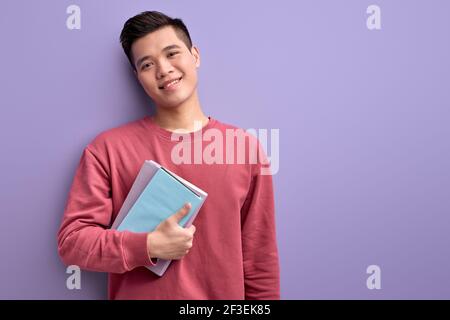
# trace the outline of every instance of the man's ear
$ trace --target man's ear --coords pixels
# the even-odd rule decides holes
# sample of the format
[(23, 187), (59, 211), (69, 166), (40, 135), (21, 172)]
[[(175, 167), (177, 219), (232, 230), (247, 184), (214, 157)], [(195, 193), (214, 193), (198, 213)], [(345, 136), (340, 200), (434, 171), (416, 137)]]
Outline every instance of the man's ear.
[(138, 74), (136, 69), (133, 69), (133, 72), (137, 80), (140, 81), (139, 76), (139, 74)]
[(194, 46), (192, 46), (191, 52), (194, 57), (196, 61), (196, 67), (199, 68), (200, 66), (200, 53), (198, 47)]

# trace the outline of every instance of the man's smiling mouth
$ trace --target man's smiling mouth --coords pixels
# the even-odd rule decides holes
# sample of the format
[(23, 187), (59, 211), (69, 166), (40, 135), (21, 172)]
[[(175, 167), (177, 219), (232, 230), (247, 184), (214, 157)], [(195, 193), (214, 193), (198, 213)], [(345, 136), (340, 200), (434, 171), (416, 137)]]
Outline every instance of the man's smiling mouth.
[(159, 87), (159, 89), (163, 90), (171, 88), (172, 86), (177, 84), (181, 81), (182, 77), (180, 77), (178, 78), (173, 80), (164, 84), (164, 85)]

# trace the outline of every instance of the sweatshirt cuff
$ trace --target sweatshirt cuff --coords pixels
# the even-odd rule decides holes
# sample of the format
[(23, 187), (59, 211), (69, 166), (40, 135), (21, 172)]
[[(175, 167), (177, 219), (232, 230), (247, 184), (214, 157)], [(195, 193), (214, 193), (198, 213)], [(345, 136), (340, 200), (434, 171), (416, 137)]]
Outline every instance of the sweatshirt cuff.
[(137, 267), (144, 266), (152, 266), (156, 264), (152, 261), (151, 262), (147, 249), (147, 233), (138, 233), (127, 231), (123, 231), (123, 238), (122, 243), (125, 263), (128, 270), (131, 270)]

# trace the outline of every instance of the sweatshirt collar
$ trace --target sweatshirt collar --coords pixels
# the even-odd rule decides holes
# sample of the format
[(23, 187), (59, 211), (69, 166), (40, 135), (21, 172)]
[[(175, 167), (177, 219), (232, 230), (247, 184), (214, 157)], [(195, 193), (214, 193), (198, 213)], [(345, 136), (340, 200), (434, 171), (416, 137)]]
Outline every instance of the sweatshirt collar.
[[(171, 139), (173, 132), (159, 126), (155, 121), (153, 116), (148, 115), (144, 117), (144, 121), (151, 130), (157, 134), (163, 139), (175, 142), (175, 143), (180, 141)], [(217, 122), (218, 121), (208, 115), (209, 122), (205, 125), (199, 130), (187, 133), (184, 135), (190, 135), (191, 141), (198, 140), (196, 139), (201, 139), (205, 131), (216, 126)]]

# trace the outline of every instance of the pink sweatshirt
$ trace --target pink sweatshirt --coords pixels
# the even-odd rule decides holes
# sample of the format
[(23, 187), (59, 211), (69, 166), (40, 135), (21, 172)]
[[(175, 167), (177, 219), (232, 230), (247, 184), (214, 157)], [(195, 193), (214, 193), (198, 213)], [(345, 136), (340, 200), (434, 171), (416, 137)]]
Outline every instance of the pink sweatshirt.
[[(171, 132), (159, 127), (150, 116), (101, 133), (86, 147), (81, 157), (68, 198), (57, 239), (59, 255), (66, 265), (77, 265), (82, 269), (109, 273), (109, 299), (279, 299), (279, 264), (275, 230), (274, 199), (271, 175), (261, 174), (261, 162), (240, 164), (208, 164), (200, 158), (200, 164), (174, 164), (171, 158), (172, 149), (180, 142), (171, 140)], [(192, 248), (182, 259), (173, 261), (163, 276), (159, 277), (143, 266), (151, 264), (146, 245), (147, 234), (112, 230), (110, 228), (124, 201), (144, 160), (154, 160), (207, 192), (208, 197), (194, 222), (196, 229)], [(211, 143), (199, 134), (213, 128), (222, 132), (224, 138), (223, 149), (226, 154), (225, 132), (238, 129), (222, 123), (210, 117), (207, 125), (195, 133), (191, 133), (192, 154), (199, 145), (203, 151)], [(255, 139), (247, 134), (248, 139)], [(234, 151), (237, 156), (235, 142)]]

